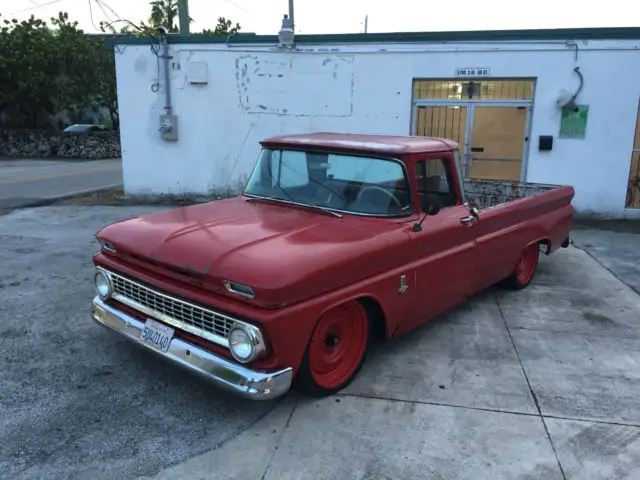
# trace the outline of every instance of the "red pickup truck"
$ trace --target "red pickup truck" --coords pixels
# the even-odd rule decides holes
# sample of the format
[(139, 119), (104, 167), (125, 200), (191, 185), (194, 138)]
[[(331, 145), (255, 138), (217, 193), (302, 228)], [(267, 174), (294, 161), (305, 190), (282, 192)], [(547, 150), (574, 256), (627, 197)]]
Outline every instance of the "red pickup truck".
[(326, 395), (343, 389), (357, 373), (373, 340), (393, 338), (413, 329), (498, 281), (514, 289), (527, 287), (535, 273), (540, 250), (547, 254), (569, 244), (574, 188), (565, 186), (474, 180), (462, 181), (457, 143), (441, 138), (318, 133), (275, 137), (264, 140), (258, 162), (243, 193), (237, 197), (156, 213), (108, 225), (96, 234), (101, 246), (93, 258), (96, 269), (92, 318), (100, 324), (227, 389), (249, 398), (270, 399), (287, 392), (293, 384), (311, 394)]

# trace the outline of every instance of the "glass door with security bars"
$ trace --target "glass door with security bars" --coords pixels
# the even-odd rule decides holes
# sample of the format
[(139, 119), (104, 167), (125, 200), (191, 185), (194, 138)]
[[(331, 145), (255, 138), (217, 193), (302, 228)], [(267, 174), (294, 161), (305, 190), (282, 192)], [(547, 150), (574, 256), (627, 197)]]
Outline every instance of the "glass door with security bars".
[(631, 161), (626, 198), (626, 208), (640, 208), (640, 102), (636, 121), (636, 125), (634, 141), (631, 157)]
[(446, 80), (415, 80), (414, 87), (412, 134), (448, 138), (460, 144), (464, 177), (516, 181), (524, 179), (525, 175), (529, 123), (532, 106), (533, 80), (488, 80), (474, 81)]

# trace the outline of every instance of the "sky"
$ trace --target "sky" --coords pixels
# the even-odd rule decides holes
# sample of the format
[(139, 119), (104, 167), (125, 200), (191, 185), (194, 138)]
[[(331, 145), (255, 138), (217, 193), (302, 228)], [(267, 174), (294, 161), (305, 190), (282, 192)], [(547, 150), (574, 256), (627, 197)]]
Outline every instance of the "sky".
[[(452, 0), (435, 2), (431, 0), (395, 0), (386, 2), (366, 0), (295, 0), (294, 17), (296, 33), (358, 33), (364, 31), (364, 19), (368, 15), (368, 32), (487, 30), (594, 27), (640, 26), (640, 2), (632, 0), (608, 0), (603, 3), (593, 3), (583, 0), (533, 0), (525, 3), (514, 0)], [(44, 20), (64, 10), (87, 32), (98, 32), (99, 22), (119, 17), (135, 22), (149, 19), (149, 0), (0, 0), (0, 14), (4, 17), (23, 19), (33, 15)], [(241, 24), (242, 31), (260, 34), (277, 34), (283, 16), (288, 10), (288, 0), (189, 0), (190, 15), (195, 21), (191, 26), (192, 31), (213, 28), (218, 17), (223, 16)]]

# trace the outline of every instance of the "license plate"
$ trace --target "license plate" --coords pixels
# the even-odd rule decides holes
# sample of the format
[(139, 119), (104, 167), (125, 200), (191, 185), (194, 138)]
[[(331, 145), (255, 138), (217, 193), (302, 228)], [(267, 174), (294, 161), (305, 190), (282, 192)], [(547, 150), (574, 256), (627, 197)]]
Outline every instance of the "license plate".
[(147, 319), (143, 330), (139, 338), (144, 342), (153, 346), (163, 352), (168, 350), (174, 333), (174, 329), (151, 319)]

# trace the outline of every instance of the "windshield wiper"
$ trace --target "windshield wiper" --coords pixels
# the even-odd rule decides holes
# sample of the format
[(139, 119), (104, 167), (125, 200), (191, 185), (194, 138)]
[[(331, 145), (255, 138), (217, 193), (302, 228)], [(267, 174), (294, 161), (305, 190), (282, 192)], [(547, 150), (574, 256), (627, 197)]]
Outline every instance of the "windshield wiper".
[(289, 204), (308, 207), (320, 210), (324, 212), (332, 215), (338, 218), (344, 218), (341, 214), (322, 206), (310, 203), (294, 201), (291, 201), (273, 197), (254, 196), (251, 194), (245, 194), (246, 195), (252, 195), (247, 197), (247, 201), (256, 200), (270, 200), (279, 203)]

